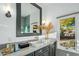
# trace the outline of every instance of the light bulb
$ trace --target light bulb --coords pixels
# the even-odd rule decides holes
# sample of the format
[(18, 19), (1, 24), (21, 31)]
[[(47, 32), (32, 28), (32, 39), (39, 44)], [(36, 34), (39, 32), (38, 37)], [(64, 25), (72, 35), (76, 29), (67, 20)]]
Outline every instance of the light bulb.
[(48, 20), (43, 20), (42, 24), (47, 25), (51, 22)]

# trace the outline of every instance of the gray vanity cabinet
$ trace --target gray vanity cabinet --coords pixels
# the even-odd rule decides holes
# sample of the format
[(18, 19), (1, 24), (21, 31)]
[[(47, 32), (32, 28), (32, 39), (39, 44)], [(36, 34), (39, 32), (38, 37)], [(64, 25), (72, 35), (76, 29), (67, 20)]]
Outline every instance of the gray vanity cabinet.
[(56, 54), (56, 42), (53, 44), (51, 44), (42, 48), (40, 48), (40, 49), (33, 52), (25, 56), (55, 56)]
[(25, 56), (49, 56), (50, 55), (49, 52), (49, 46), (45, 46), (47, 47), (44, 47), (38, 50), (31, 53)]
[(25, 56), (34, 56), (34, 52), (31, 53)]
[(49, 56), (49, 46), (47, 46), (45, 47), (40, 49), (36, 51), (35, 52), (35, 56)]

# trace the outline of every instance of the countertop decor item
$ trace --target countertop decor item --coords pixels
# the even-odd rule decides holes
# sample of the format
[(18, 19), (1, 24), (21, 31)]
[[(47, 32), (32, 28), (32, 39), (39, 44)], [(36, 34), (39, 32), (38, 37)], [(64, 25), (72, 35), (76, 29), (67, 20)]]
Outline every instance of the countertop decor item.
[(11, 48), (3, 48), (2, 51), (3, 56), (4, 55), (12, 53), (11, 52)]
[(20, 43), (19, 46), (20, 49), (24, 48), (29, 47), (29, 43)]
[(49, 34), (51, 29), (53, 29), (53, 25), (50, 21), (47, 25), (45, 24), (38, 26), (38, 30), (39, 29), (45, 30), (46, 34), (45, 32), (45, 39), (48, 39), (48, 34)]
[(1, 51), (2, 55), (10, 54), (10, 53), (14, 52), (14, 44), (12, 43), (7, 43), (5, 48), (2, 48)]

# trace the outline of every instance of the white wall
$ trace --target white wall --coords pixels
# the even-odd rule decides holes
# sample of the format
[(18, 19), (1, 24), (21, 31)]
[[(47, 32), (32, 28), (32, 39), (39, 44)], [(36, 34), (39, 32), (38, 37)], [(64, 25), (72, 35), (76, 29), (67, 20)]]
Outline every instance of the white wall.
[[(11, 18), (7, 18), (5, 15), (5, 13), (3, 9), (4, 6), (6, 10), (6, 8), (7, 4), (0, 4), (0, 44), (7, 43), (9, 40), (13, 42), (22, 41), (29, 40), (27, 39), (33, 38), (35, 38), (31, 36), (30, 38), (28, 37), (16, 37), (16, 6), (17, 5), (13, 4), (8, 5), (11, 6), (12, 12), (12, 17)], [(74, 12), (79, 11), (79, 4), (52, 4), (54, 3), (50, 4), (42, 4), (38, 3), (38, 5), (40, 5), (43, 9), (43, 14), (42, 12), (43, 16), (43, 19), (47, 19), (51, 21), (53, 23), (54, 27), (54, 29), (52, 30), (57, 31), (58, 29), (57, 25), (57, 21), (56, 17), (61, 15), (68, 14)], [(79, 34), (79, 31), (78, 32)]]

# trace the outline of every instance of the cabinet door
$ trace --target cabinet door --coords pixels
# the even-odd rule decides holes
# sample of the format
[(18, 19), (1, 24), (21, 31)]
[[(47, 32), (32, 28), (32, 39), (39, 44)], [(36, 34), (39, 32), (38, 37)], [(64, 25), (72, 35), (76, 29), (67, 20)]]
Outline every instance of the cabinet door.
[(36, 51), (35, 52), (35, 56), (48, 56), (49, 54), (49, 46), (47, 46), (45, 47), (40, 49)]
[(31, 53), (25, 56), (34, 56), (34, 52), (32, 53)]
[(35, 56), (49, 56), (49, 51), (45, 51), (47, 52), (38, 53), (40, 54), (35, 54)]
[(43, 53), (43, 56), (49, 56), (49, 51), (47, 51)]

